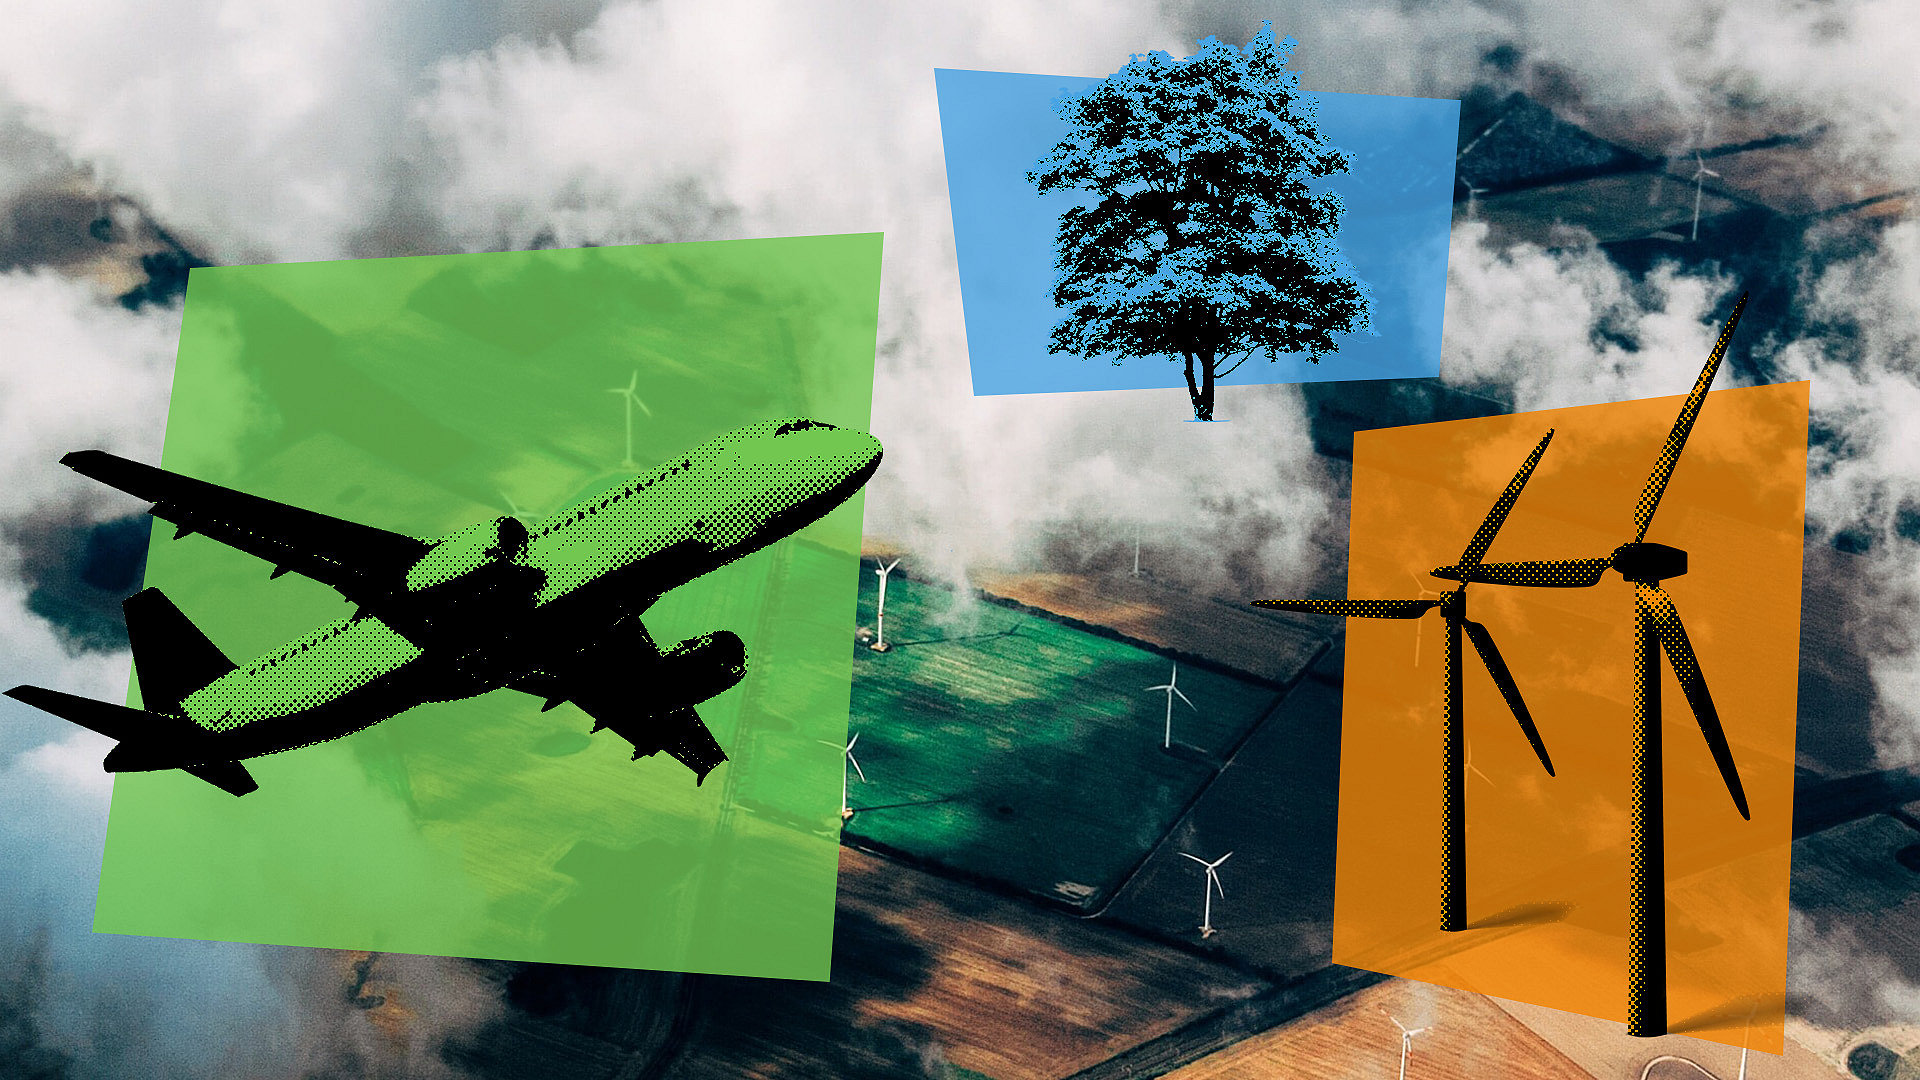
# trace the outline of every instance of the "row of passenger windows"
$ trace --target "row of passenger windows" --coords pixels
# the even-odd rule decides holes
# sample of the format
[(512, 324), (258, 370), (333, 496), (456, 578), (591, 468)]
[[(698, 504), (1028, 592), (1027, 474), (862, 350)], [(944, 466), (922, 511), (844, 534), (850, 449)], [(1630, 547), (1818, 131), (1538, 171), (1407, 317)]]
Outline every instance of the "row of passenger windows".
[(619, 499), (646, 489), (659, 481), (690, 469), (691, 463), (690, 457), (639, 484), (624, 486), (577, 510), (562, 521), (544, 528), (539, 535), (543, 536), (563, 526), (581, 521), (590, 514), (598, 512)]

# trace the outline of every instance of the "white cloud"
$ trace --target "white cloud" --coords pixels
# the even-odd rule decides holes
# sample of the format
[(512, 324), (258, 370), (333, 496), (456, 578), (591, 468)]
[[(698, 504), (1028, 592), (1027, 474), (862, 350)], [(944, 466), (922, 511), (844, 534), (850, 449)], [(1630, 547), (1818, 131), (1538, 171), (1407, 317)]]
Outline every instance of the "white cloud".
[(132, 509), (123, 498), (109, 502), (99, 496), (100, 487), (56, 465), (64, 452), (99, 447), (143, 460), (157, 461), (164, 429), (179, 322), (178, 311), (152, 307), (137, 313), (98, 300), (89, 285), (42, 271), (0, 272), (0, 328), (14, 361), (0, 366), (0, 519), (17, 518), (43, 505), (85, 502), (115, 516)]

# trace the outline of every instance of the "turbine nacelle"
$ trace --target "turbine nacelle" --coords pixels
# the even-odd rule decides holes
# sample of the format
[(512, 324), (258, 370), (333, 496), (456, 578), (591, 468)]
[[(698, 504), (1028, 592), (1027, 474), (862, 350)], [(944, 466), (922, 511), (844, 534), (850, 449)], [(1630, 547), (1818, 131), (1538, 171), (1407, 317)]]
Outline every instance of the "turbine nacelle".
[(1656, 543), (1640, 542), (1623, 544), (1612, 553), (1610, 566), (1629, 581), (1652, 583), (1685, 575), (1688, 570), (1688, 553), (1684, 550)]

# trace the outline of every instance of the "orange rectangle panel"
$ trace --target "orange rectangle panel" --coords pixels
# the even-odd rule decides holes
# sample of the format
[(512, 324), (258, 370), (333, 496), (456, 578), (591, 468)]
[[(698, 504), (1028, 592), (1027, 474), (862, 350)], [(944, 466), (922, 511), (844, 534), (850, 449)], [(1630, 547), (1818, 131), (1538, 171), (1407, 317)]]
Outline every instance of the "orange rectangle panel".
[[(1465, 615), (1493, 640), (1552, 759), (1549, 775), (1490, 675), (1467, 624), (1450, 659), (1443, 609), (1413, 619), (1357, 618), (1348, 621), (1334, 940), (1335, 962), (1619, 1021), (1628, 1019), (1630, 846), (1635, 739), (1636, 588), (1626, 575), (1657, 579), (1647, 631), (1658, 642), (1663, 595), (1673, 605), (1709, 693), (1752, 819), (1743, 817), (1676, 671), (1691, 672), (1670, 634), (1656, 660), (1659, 757), (1650, 794), (1664, 794), (1664, 869), (1649, 910), (1664, 913), (1665, 941), (1642, 954), (1666, 960), (1664, 1029), (1779, 1054), (1782, 1048), (1809, 384), (1798, 383), (1710, 392), (1639, 548), (1635, 513), (1684, 400), (1676, 397), (1363, 432), (1355, 440), (1349, 598), (1438, 600), (1460, 586), (1427, 573), (1457, 563), (1496, 499), (1549, 428), (1556, 434), (1483, 560), (1488, 566), (1530, 560), (1606, 559), (1607, 569), (1588, 587), (1524, 587), (1480, 581), (1464, 587)], [(1442, 932), (1443, 690), (1449, 658), (1456, 666), (1464, 827), (1464, 930)]]

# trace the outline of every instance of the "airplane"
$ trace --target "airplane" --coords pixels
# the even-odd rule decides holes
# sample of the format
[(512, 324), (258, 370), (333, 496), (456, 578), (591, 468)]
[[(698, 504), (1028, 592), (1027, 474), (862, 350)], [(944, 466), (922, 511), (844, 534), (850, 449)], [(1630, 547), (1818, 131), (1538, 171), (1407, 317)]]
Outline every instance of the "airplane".
[(343, 737), (427, 702), (459, 700), (505, 687), (543, 698), (543, 712), (569, 701), (634, 745), (634, 760), (664, 750), (694, 772), (697, 786), (726, 756), (693, 708), (745, 677), (745, 644), (731, 631), (717, 630), (660, 650), (639, 617), (663, 593), (781, 540), (825, 515), (858, 491), (877, 470), (883, 448), (869, 434), (797, 418), (760, 422), (719, 436), (612, 490), (531, 525), (509, 515), (486, 520), (434, 540), (419, 539), (261, 498), (95, 450), (68, 453), (63, 465), (153, 503), (150, 514), (177, 525), (176, 539), (196, 532), (274, 564), (271, 577), (296, 572), (337, 589), (356, 611), (243, 665), (235, 665), (157, 588), (144, 589), (123, 604), (144, 708), (136, 709), (23, 684), (5, 694), (119, 741), (102, 764), (107, 772), (181, 770), (239, 797), (259, 787), (241, 761)]

